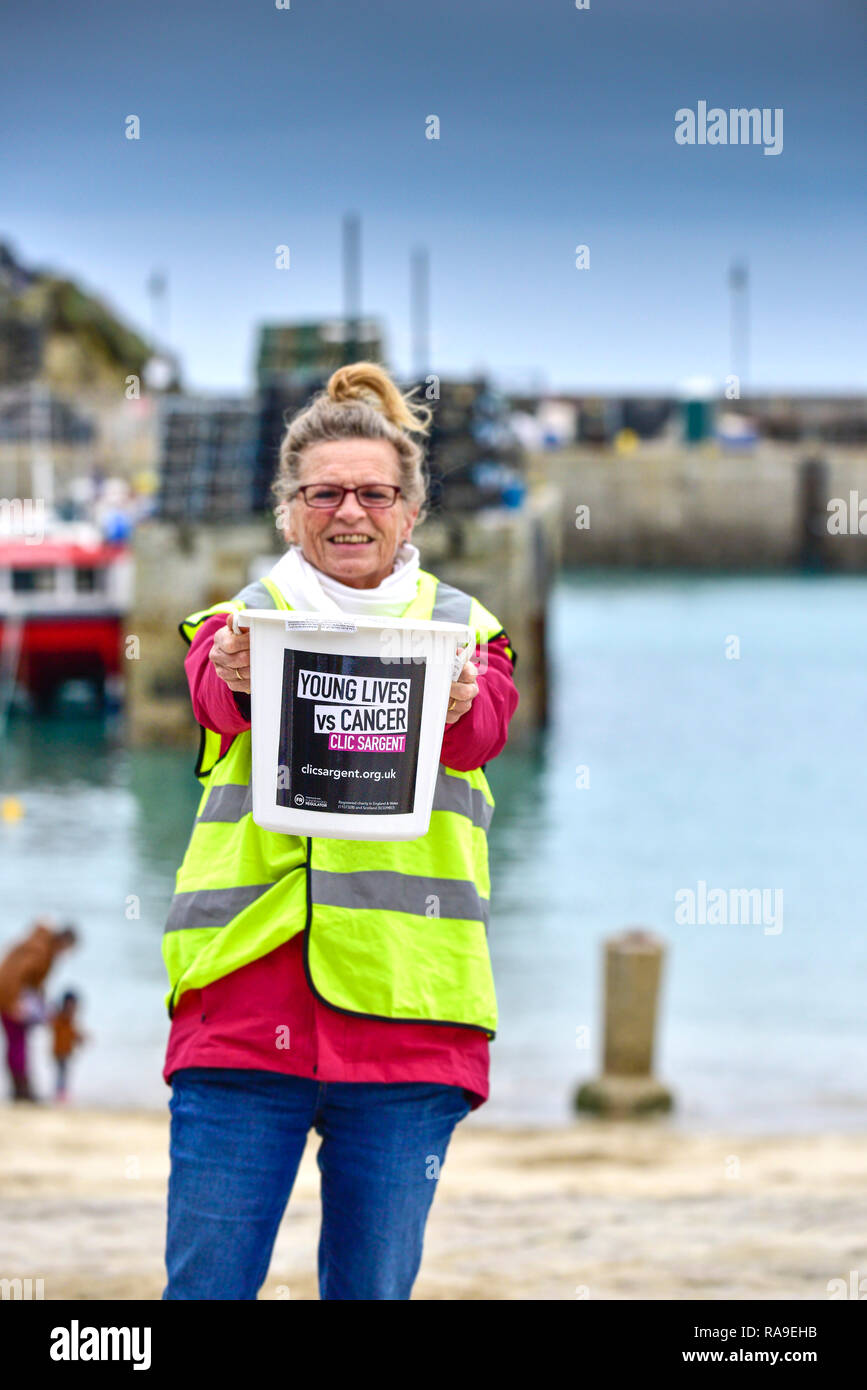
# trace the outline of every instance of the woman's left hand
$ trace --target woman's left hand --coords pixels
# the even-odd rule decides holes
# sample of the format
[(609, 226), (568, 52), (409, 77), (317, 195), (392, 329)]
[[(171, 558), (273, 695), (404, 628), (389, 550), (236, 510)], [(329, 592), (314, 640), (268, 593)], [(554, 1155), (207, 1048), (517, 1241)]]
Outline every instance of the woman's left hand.
[(474, 664), (470, 660), (465, 664), (457, 681), (451, 684), (450, 689), (446, 725), (454, 724), (465, 714), (470, 710), (473, 701), (479, 693), (479, 687), (476, 680), (478, 672)]

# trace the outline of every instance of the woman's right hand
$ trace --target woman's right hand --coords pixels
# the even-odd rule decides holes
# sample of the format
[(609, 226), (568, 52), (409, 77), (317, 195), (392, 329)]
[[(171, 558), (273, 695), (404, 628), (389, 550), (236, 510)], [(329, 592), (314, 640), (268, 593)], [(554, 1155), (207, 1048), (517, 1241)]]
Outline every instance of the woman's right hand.
[(229, 613), (226, 625), (216, 633), (208, 659), (212, 664), (216, 673), (228, 686), (230, 690), (236, 693), (250, 694), (250, 631), (248, 627), (236, 634), (232, 627), (234, 613)]

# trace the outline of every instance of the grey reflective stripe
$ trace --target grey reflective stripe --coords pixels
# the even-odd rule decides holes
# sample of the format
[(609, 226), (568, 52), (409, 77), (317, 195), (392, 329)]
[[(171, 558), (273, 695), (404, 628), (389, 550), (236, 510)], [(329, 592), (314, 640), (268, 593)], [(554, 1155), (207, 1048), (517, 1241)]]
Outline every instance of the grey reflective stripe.
[(257, 580), (249, 584), (238, 593), (233, 601), (242, 601), (247, 608), (275, 608), (273, 596), (262, 582)]
[(202, 812), (197, 818), (199, 822), (236, 822), (252, 811), (252, 792), (250, 784), (225, 784), (212, 787)]
[(342, 873), (311, 869), (311, 888), (313, 901), (316, 905), (396, 912), (420, 916), (429, 915), (430, 899), (437, 899), (437, 916), (462, 920), (477, 920), (488, 924), (489, 903), (479, 895), (474, 884), (466, 880), (453, 880), (377, 870)]
[(186, 929), (207, 928), (221, 928), (251, 905), (275, 884), (267, 884), (176, 893), (171, 904), (164, 932)]
[(448, 811), (467, 816), (475, 826), (487, 831), (490, 825), (494, 808), (486, 799), (481, 789), (472, 787), (464, 778), (449, 774), (440, 766), (434, 791), (433, 811)]
[(471, 596), (439, 580), (437, 588), (435, 601), (431, 619), (469, 624), (472, 600)]

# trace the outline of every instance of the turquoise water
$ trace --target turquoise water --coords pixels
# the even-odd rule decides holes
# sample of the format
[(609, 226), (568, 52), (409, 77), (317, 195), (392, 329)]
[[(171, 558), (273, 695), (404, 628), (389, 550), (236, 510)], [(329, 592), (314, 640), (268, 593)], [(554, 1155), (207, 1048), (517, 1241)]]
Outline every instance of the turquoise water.
[[(656, 1071), (675, 1091), (680, 1123), (762, 1129), (861, 1128), (867, 1118), (867, 1051), (864, 1027), (867, 950), (862, 894), (865, 860), (867, 582), (857, 578), (630, 576), (568, 576), (559, 582), (551, 608), (553, 709), (549, 730), (531, 753), (508, 752), (489, 769), (499, 807), (492, 828), (494, 898), (491, 937), (501, 1012), (500, 1033), (493, 1046), (492, 1098), (478, 1119), (550, 1122), (567, 1119), (573, 1086), (597, 1070), (601, 1013), (601, 941), (628, 924), (652, 928), (668, 943)], [(161, 1105), (168, 1094), (159, 1076), (166, 1033), (159, 935), (197, 798), (191, 757), (173, 751), (127, 751), (120, 728), (73, 716), (63, 720), (13, 723), (3, 763), (2, 792), (21, 796), (26, 813), (18, 823), (0, 825), (4, 903), (0, 940), (11, 938), (40, 908), (80, 922), (87, 940), (58, 970), (53, 987), (80, 987), (93, 1043), (81, 1057), (75, 1089), (81, 1101)], [(674, 895), (701, 882), (725, 892), (756, 889), (782, 893), (780, 919), (741, 925), (679, 924)], [(732, 636), (740, 641), (739, 659), (727, 659)]]

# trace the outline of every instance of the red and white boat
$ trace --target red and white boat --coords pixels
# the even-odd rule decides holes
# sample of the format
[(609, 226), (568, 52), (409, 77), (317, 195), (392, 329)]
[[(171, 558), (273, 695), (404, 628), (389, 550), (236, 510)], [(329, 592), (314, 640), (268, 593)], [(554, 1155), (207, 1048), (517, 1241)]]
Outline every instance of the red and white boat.
[(118, 683), (123, 655), (123, 622), (131, 603), (133, 570), (130, 548), (126, 543), (106, 543), (99, 529), (89, 523), (54, 523), (47, 525), (44, 534), (22, 533), (20, 526), (0, 528), (0, 691), (8, 701), (17, 683), (40, 705), (48, 704), (59, 687), (69, 680), (88, 682), (99, 697)]

